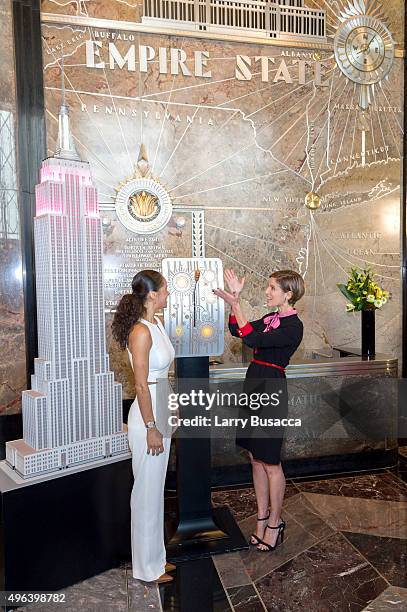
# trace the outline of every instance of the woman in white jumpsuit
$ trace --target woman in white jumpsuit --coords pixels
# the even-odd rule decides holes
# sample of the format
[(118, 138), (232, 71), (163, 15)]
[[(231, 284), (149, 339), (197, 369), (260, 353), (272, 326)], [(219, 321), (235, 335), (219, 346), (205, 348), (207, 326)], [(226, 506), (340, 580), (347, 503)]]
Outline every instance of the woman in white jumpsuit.
[(134, 373), (136, 397), (130, 409), (128, 419), (128, 436), (132, 459), (134, 482), (130, 501), (131, 518), (132, 573), (134, 578), (146, 581), (166, 581), (171, 579), (166, 572), (166, 553), (164, 543), (164, 487), (171, 440), (171, 428), (167, 422), (170, 414), (166, 400), (165, 388), (169, 368), (174, 358), (175, 352), (171, 342), (160, 320), (156, 317), (155, 312), (165, 307), (168, 293), (166, 280), (156, 271), (144, 270), (135, 276), (132, 283), (133, 293), (123, 297), (117, 309), (113, 323), (113, 334), (123, 347), (124, 339)]

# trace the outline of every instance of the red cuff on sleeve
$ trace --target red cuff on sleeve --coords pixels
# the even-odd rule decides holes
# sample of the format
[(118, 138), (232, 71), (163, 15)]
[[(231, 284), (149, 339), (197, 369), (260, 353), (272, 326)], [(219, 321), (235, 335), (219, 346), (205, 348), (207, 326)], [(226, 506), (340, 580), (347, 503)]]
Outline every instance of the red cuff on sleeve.
[(253, 331), (254, 330), (252, 326), (248, 321), (245, 325), (237, 330), (240, 337), (243, 337), (247, 335)]
[(236, 317), (232, 314), (230, 314), (229, 317), (229, 323), (232, 324), (237, 324), (237, 320)]

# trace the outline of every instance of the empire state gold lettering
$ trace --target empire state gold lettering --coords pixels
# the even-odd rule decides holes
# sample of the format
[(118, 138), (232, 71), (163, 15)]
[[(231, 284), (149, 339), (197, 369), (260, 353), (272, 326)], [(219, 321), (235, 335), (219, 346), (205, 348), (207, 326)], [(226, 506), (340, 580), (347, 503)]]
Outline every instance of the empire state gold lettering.
[[(302, 59), (293, 59), (291, 65), (287, 65), (285, 59), (265, 56), (256, 56), (252, 58), (248, 56), (240, 55), (236, 55), (236, 63), (235, 76), (237, 80), (251, 80), (253, 76), (259, 74), (259, 67), (262, 82), (277, 82), (284, 81), (287, 83), (298, 83), (300, 86), (306, 83), (306, 67), (313, 65), (313, 79), (316, 86), (327, 86), (327, 82), (323, 82), (323, 77), (322, 73), (323, 63), (316, 61), (310, 61)], [(270, 69), (270, 64), (274, 65), (273, 69)], [(292, 70), (293, 65), (297, 67)]]
[[(86, 64), (87, 68), (136, 71), (138, 66), (138, 70), (143, 73), (147, 73), (154, 64), (158, 64), (159, 74), (165, 74), (191, 76), (208, 79), (212, 77), (212, 71), (208, 69), (209, 51), (192, 51), (189, 57), (184, 49), (163, 47), (155, 48), (148, 45), (138, 45), (132, 44), (125, 50), (119, 50), (114, 42), (105, 43), (96, 40), (86, 40)], [(262, 82), (280, 82), (306, 84), (307, 69), (316, 85), (322, 87), (328, 85), (323, 79), (324, 63), (305, 59), (292, 59), (290, 64), (286, 62), (287, 58), (263, 56), (252, 57), (241, 55), (236, 55), (234, 77), (241, 81), (250, 81), (254, 77), (260, 77)]]
[[(209, 56), (209, 52), (203, 51), (194, 51), (193, 55), (194, 73), (191, 72), (186, 63), (188, 59), (186, 52), (182, 49), (175, 48), (159, 47), (157, 51), (152, 47), (147, 45), (138, 45), (138, 52), (139, 72), (148, 72), (149, 65), (158, 60), (159, 73), (177, 75), (181, 72), (185, 76), (193, 76), (205, 78), (211, 78), (211, 71), (203, 72), (207, 64), (207, 60)], [(128, 71), (136, 71), (136, 45), (130, 45), (127, 51), (123, 56), (114, 43), (108, 43), (108, 62), (102, 60), (101, 51), (104, 47), (103, 43), (99, 41), (86, 40), (86, 66), (92, 68), (97, 68), (104, 69), (108, 67), (113, 70), (116, 68), (123, 69), (126, 67)]]

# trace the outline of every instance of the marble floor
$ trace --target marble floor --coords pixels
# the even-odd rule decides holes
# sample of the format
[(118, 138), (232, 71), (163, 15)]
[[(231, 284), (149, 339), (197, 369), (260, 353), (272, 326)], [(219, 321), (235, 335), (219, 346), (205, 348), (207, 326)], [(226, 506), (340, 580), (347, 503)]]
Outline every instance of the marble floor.
[[(179, 564), (172, 583), (159, 587), (132, 579), (130, 564), (126, 564), (66, 589), (66, 603), (57, 605), (58, 610), (80, 611), (191, 612), (263, 612), (293, 612), (303, 609), (308, 612), (407, 611), (407, 447), (402, 447), (398, 467), (368, 474), (328, 477), (321, 479), (292, 479), (287, 482), (283, 516), (287, 524), (285, 542), (272, 553), (261, 553), (254, 549), (215, 556), (197, 561)], [(253, 530), (256, 519), (255, 497), (252, 487), (213, 493), (213, 505), (229, 506), (243, 532), (247, 537)], [(174, 499), (169, 496), (165, 502), (168, 516), (174, 511)], [(55, 612), (56, 606), (19, 609)]]

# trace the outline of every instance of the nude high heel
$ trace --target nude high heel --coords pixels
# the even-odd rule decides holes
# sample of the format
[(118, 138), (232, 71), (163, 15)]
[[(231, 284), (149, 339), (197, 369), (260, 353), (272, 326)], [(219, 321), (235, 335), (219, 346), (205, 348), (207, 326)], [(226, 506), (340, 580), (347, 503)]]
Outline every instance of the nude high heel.
[(173, 581), (173, 577), (166, 573), (164, 573), (156, 580), (157, 584), (162, 584), (167, 583)]

